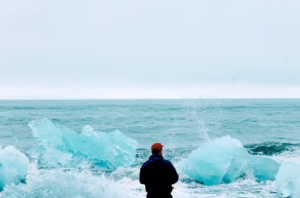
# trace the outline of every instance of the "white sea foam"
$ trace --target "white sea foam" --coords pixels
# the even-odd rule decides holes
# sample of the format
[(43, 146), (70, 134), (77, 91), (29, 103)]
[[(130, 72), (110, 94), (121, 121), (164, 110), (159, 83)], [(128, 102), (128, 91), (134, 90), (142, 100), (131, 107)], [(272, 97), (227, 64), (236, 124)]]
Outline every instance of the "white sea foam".
[(38, 169), (33, 165), (31, 164), (29, 173), (26, 178), (27, 184), (23, 184), (7, 186), (2, 193), (1, 192), (2, 197), (33, 197), (31, 198), (39, 197), (43, 197), (47, 198), (54, 197), (64, 197), (68, 198), (75, 197), (91, 197), (108, 198), (123, 197), (128, 198), (132, 197), (130, 191), (130, 190), (124, 188), (119, 184), (108, 179), (103, 176), (95, 176), (91, 171), (87, 170), (66, 169), (58, 168), (60, 169), (44, 170)]
[(280, 163), (289, 162), (293, 163), (300, 164), (300, 148), (298, 147), (295, 147), (291, 148), (291, 150), (287, 151), (284, 152), (276, 155), (271, 156), (270, 158), (274, 159), (275, 160)]

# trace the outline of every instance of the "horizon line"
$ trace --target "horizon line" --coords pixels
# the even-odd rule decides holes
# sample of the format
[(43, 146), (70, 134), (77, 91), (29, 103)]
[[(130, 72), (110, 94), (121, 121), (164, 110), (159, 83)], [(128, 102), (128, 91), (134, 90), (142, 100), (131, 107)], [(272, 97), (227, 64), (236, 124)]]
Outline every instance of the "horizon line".
[(8, 101), (15, 100), (13, 101), (22, 100), (29, 100), (27, 101), (34, 100), (181, 100), (196, 99), (200, 99), (198, 100), (205, 99), (220, 99), (225, 100), (230, 99), (228, 100), (237, 99), (253, 100), (260, 99), (300, 99), (300, 98), (254, 98), (256, 97), (250, 98), (192, 98), (186, 97), (188, 98), (110, 98), (106, 99), (102, 98), (96, 99), (75, 99), (77, 98), (69, 99), (0, 99), (0, 101)]

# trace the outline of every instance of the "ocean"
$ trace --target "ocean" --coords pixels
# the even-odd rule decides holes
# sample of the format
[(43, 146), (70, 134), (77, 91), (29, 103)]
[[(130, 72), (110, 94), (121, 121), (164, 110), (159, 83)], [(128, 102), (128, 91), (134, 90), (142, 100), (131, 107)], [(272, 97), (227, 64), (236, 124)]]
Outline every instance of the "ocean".
[[(13, 146), (27, 156), (30, 162), (28, 175), (25, 182), (18, 185), (10, 185), (5, 187), (0, 196), (9, 197), (146, 197), (145, 187), (139, 183), (139, 170), (141, 166), (150, 156), (150, 148), (152, 144), (158, 142), (164, 145), (164, 157), (172, 162), (175, 166), (201, 145), (214, 139), (228, 135), (240, 141), (251, 155), (258, 155), (270, 158), (279, 163), (287, 162), (300, 163), (300, 99), (189, 99), (167, 100), (0, 100), (0, 147)], [(39, 160), (30, 154), (30, 150), (39, 144), (28, 124), (33, 120), (47, 119), (57, 126), (62, 126), (80, 134), (84, 127), (89, 125), (96, 131), (108, 133), (118, 130), (127, 136), (138, 142), (134, 163), (129, 166), (119, 167), (104, 167), (89, 163), (84, 166), (39, 166)], [(275, 181), (258, 181), (254, 178), (247, 175), (238, 178), (232, 182), (211, 186), (206, 186), (181, 172), (179, 182), (174, 185), (173, 197), (177, 198), (182, 197), (281, 197), (276, 192)]]

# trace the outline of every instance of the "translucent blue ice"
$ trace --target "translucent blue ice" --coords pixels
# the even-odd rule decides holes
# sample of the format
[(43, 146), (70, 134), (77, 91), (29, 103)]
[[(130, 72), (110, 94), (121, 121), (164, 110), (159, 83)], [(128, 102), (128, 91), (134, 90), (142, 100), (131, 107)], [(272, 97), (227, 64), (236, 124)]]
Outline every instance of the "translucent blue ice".
[(78, 134), (71, 130), (58, 124), (53, 124), (50, 120), (44, 119), (30, 122), (29, 125), (32, 129), (33, 135), (39, 143), (35, 148), (30, 151), (30, 155), (34, 158), (38, 159), (39, 167), (53, 167), (60, 166), (67, 167), (75, 164), (79, 161), (88, 161), (103, 167), (110, 167), (114, 168), (118, 167), (131, 165), (135, 160), (135, 155), (138, 144), (136, 140), (130, 138), (117, 130), (109, 134), (97, 131), (93, 131), (92, 127), (88, 126), (84, 127), (82, 133)]
[(216, 185), (221, 183), (224, 178), (228, 183), (232, 181), (241, 175), (246, 167), (247, 163), (245, 156), (247, 152), (239, 141), (230, 137), (231, 136), (226, 136), (221, 138), (216, 139), (202, 145), (197, 149), (192, 152), (183, 162), (180, 166), (181, 170), (186, 173), (189, 177), (193, 178), (200, 182), (202, 182), (206, 185)]
[(252, 155), (248, 155), (248, 168), (252, 170), (254, 175), (257, 180), (258, 181), (271, 180), (275, 180), (275, 176), (279, 170), (280, 164), (273, 160), (269, 158), (265, 157)]
[(29, 161), (27, 157), (22, 153), (16, 149), (12, 146), (8, 146), (3, 149), (0, 148), (0, 190), (2, 190), (5, 185), (8, 185), (14, 183), (14, 184), (18, 184), (25, 179), (28, 169)]
[(300, 197), (300, 164), (288, 163), (283, 163), (280, 167), (280, 168), (277, 175), (276, 176), (276, 180), (275, 184), (277, 191), (278, 194), (282, 194), (284, 198), (285, 197), (291, 197), (296, 198)]
[(253, 172), (255, 177), (260, 181), (265, 180), (274, 180), (277, 172), (279, 168), (279, 164), (273, 160), (265, 157), (257, 156), (250, 155), (247, 151), (243, 146), (240, 141), (229, 136), (225, 136), (203, 144), (191, 153), (179, 166), (180, 169), (190, 177), (195, 179), (200, 182), (202, 182), (206, 185), (217, 185), (223, 182), (227, 183), (231, 182), (245, 173), (248, 168)]

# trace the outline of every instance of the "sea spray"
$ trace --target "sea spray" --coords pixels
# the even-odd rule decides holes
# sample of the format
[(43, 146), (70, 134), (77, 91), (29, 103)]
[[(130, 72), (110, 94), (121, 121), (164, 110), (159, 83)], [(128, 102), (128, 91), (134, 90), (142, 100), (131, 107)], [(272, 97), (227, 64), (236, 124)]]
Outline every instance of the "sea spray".
[(213, 133), (217, 132), (217, 127), (220, 123), (219, 121), (222, 116), (222, 113), (220, 107), (219, 109), (220, 104), (221, 103), (212, 99), (210, 100), (201, 99), (201, 96), (200, 96), (196, 98), (186, 98), (184, 103), (183, 106), (183, 113), (185, 118), (192, 121), (194, 123), (196, 131), (198, 132), (200, 140), (204, 142), (209, 141), (214, 134)]

